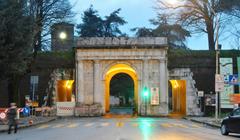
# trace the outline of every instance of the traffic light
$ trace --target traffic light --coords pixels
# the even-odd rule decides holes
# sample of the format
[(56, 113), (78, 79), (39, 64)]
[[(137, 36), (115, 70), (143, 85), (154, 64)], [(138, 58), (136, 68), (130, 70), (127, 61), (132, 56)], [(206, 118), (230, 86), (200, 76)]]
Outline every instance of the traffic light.
[(147, 87), (144, 87), (143, 92), (143, 96), (147, 98), (149, 95), (149, 91)]

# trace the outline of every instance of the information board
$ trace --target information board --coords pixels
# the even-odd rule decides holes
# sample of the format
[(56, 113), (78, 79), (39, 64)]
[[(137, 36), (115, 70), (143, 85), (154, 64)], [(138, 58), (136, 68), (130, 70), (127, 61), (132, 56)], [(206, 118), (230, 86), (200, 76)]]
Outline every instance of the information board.
[(159, 105), (159, 88), (153, 87), (151, 89), (151, 105)]

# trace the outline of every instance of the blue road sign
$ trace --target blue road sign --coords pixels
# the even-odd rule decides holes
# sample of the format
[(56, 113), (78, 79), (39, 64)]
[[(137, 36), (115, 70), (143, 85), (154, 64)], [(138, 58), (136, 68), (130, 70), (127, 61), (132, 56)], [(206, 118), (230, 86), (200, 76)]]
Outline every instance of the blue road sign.
[(239, 75), (235, 74), (233, 75), (229, 75), (229, 81), (228, 81), (230, 85), (239, 85), (238, 76)]

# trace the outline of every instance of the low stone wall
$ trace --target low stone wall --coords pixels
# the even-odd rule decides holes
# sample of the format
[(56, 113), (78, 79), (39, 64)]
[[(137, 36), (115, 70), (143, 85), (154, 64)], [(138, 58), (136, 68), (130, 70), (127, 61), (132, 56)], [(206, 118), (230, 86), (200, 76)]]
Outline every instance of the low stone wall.
[(101, 116), (103, 115), (102, 110), (102, 105), (100, 104), (87, 105), (83, 104), (80, 104), (76, 106), (75, 109), (75, 116), (83, 117), (92, 116)]

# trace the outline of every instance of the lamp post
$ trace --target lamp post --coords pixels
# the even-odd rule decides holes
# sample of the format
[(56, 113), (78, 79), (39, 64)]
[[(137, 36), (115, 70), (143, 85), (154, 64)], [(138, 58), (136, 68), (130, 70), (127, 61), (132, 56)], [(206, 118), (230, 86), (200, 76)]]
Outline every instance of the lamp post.
[[(214, 15), (215, 15), (216, 19), (216, 41), (215, 45), (216, 57), (216, 70), (215, 75), (219, 75), (220, 74), (219, 69), (219, 56), (220, 52), (219, 43), (219, 18), (214, 10), (211, 6), (209, 6)], [(215, 91), (216, 95), (215, 96), (215, 119), (217, 120), (219, 118), (220, 106), (220, 96), (219, 91)]]

